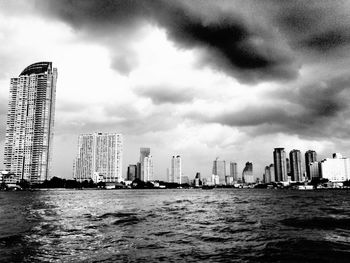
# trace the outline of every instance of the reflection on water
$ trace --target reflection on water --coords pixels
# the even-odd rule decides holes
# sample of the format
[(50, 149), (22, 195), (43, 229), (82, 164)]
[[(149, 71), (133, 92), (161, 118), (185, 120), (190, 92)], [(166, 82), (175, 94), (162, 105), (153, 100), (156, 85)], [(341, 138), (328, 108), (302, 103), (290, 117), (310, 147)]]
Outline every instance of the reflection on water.
[(190, 261), (223, 262), (233, 261), (245, 262), (347, 262), (350, 257), (350, 191), (312, 191), (308, 192), (268, 190), (217, 189), (215, 190), (114, 190), (109, 191), (87, 190), (58, 190), (27, 192), (0, 192), (0, 262), (26, 261), (31, 262), (154, 262), (164, 261), (169, 262)]

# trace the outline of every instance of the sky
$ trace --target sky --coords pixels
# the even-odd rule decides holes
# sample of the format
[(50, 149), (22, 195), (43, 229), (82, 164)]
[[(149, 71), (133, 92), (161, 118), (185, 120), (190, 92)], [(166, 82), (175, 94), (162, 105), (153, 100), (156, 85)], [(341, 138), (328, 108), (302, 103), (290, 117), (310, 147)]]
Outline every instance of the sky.
[(154, 162), (155, 177), (165, 179), (172, 155), (182, 155), (183, 174), (193, 178), (196, 172), (201, 172), (202, 176), (210, 177), (213, 160), (217, 157), (228, 162), (235, 161), (241, 174), (246, 162), (252, 161), (256, 177), (262, 177), (264, 167), (273, 162), (272, 153), (274, 147), (285, 147), (287, 154), (293, 149), (316, 151), (319, 159), (330, 157), (334, 151), (349, 157), (350, 91), (350, 1), (330, 0), (289, 1), (277, 0), (122, 0), (60, 0), (0, 0), (0, 157), (3, 161), (7, 108), (10, 77), (17, 77), (26, 66), (39, 61), (52, 61), (58, 72), (53, 160), (53, 176), (71, 178), (74, 158), (77, 152), (78, 134), (94, 132), (122, 132), (124, 139), (123, 172), (125, 176), (127, 165), (138, 162), (140, 147), (150, 147)]

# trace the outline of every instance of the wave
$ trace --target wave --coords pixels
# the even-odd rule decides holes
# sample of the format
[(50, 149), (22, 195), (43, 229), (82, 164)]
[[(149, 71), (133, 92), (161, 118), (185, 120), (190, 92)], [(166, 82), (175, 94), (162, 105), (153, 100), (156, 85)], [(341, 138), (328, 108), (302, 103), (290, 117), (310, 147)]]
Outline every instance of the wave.
[(288, 218), (280, 221), (283, 225), (299, 228), (308, 229), (306, 228), (321, 229), (325, 229), (325, 230), (329, 229), (329, 230), (338, 228), (343, 229), (350, 229), (350, 218), (343, 218), (323, 217), (315, 217), (307, 219), (297, 218)]

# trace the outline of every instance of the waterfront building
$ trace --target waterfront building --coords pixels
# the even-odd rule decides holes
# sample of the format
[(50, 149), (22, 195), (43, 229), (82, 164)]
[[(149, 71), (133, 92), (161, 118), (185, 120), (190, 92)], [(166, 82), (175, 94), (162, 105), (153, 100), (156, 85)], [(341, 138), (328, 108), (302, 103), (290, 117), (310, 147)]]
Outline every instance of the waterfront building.
[(170, 175), (171, 181), (169, 182), (172, 182), (180, 184), (182, 183), (181, 179), (182, 173), (182, 165), (181, 156), (179, 155), (175, 156), (172, 156), (171, 163), (171, 168)]
[(237, 164), (236, 162), (230, 162), (230, 177), (232, 177), (232, 180), (235, 182), (239, 181), (238, 180)]
[(321, 161), (320, 163), (321, 177), (327, 179), (332, 182), (342, 182), (350, 179), (350, 159), (342, 156), (343, 155), (336, 153), (338, 154), (333, 154), (333, 158), (327, 158)]
[(144, 170), (144, 181), (153, 181), (154, 179), (153, 159), (151, 155), (147, 155), (149, 156), (144, 157), (144, 166), (143, 164)]
[(253, 172), (253, 164), (251, 162), (247, 162), (244, 169), (242, 174), (242, 178), (244, 183), (255, 183)]
[(33, 183), (38, 183), (44, 180), (50, 179), (51, 161), (53, 137), (57, 73), (57, 69), (52, 67), (52, 62), (40, 62), (31, 65), (25, 68), (18, 77), (11, 78), (10, 85), (7, 120), (4, 155), (4, 163), (6, 171), (13, 173), (16, 181), (23, 179)]
[(301, 154), (300, 150), (295, 150), (290, 151), (289, 157), (290, 163), (290, 170), (291, 180), (294, 181), (299, 182), (303, 181), (302, 177), (301, 162)]
[(201, 175), (198, 171), (195, 176), (194, 183), (195, 187), (200, 187), (198, 186), (202, 185)]
[(139, 160), (140, 166), (140, 170), (139, 179), (143, 181), (145, 181), (144, 163), (144, 158), (150, 156), (150, 148), (145, 147), (141, 147), (143, 148), (140, 148), (140, 162)]
[(305, 163), (306, 173), (308, 180), (311, 180), (312, 178), (310, 172), (310, 168), (309, 164), (313, 162), (316, 162), (317, 160), (317, 155), (315, 151), (313, 150), (308, 150), (307, 152), (306, 150), (305, 157)]
[(264, 183), (270, 183), (271, 181), (270, 167), (268, 166), (266, 166), (265, 169), (263, 177), (264, 179)]
[(77, 181), (89, 180), (93, 178), (94, 173), (98, 173), (104, 177), (106, 182), (119, 182), (123, 181), (122, 172), (123, 139), (121, 134), (113, 133), (93, 133), (89, 134), (81, 134), (78, 138), (78, 147), (76, 159), (74, 160), (73, 176)]
[(219, 183), (218, 184), (222, 185), (226, 184), (226, 163), (223, 159), (223, 161), (221, 161), (218, 156), (213, 162), (213, 165), (212, 174), (217, 175), (219, 179)]
[(288, 181), (287, 172), (286, 159), (286, 155), (284, 149), (285, 148), (275, 148), (273, 154), (274, 163), (275, 181), (277, 182)]
[(270, 164), (269, 169), (270, 176), (270, 180), (271, 182), (275, 182), (276, 181), (275, 177), (275, 173), (274, 164)]
[(320, 168), (321, 170), (320, 162), (314, 161), (316, 162), (310, 162), (309, 165), (310, 179), (313, 180), (321, 178), (321, 173)]
[(137, 177), (137, 165), (129, 165), (127, 171), (127, 180), (130, 181), (134, 181)]

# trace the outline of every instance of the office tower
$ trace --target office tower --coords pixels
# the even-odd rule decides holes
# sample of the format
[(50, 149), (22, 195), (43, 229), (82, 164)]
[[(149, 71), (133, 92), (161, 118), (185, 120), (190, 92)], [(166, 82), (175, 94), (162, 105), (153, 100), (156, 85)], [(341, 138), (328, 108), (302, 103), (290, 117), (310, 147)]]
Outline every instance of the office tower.
[(289, 156), (290, 164), (290, 170), (291, 180), (294, 181), (301, 182), (302, 180), (301, 160), (301, 154), (300, 150), (295, 150), (295, 149), (291, 151), (290, 152)]
[(253, 172), (253, 164), (251, 162), (247, 162), (244, 169), (243, 170), (242, 176), (244, 184), (245, 183), (253, 183), (255, 182)]
[(137, 177), (137, 165), (130, 165), (128, 166), (127, 175), (127, 180), (132, 181), (134, 181)]
[(350, 180), (350, 159), (342, 156), (341, 154), (333, 154), (333, 158), (327, 158), (321, 161), (320, 164), (320, 169), (321, 177), (327, 179), (332, 182), (343, 182), (347, 180)]
[(146, 148), (142, 147), (144, 148), (140, 148), (140, 162), (141, 166), (140, 173), (140, 180), (145, 181), (144, 172), (144, 158), (149, 156), (150, 154), (150, 148)]
[(308, 150), (305, 154), (305, 165), (307, 178), (310, 180), (312, 179), (310, 173), (309, 164), (313, 162), (316, 162), (317, 160), (317, 155), (315, 151), (313, 150)]
[(153, 160), (153, 159), (151, 155), (147, 155), (149, 156), (144, 157), (144, 166), (143, 164), (144, 170), (144, 181), (150, 181), (154, 180)]
[(136, 179), (141, 180), (141, 163), (139, 162), (137, 162), (136, 166), (137, 164), (137, 172), (136, 175), (137, 173)]
[(275, 148), (273, 154), (274, 162), (275, 180), (275, 181), (279, 182), (284, 181), (288, 181), (287, 176), (286, 157), (285, 153), (284, 148)]
[(235, 162), (230, 162), (230, 175), (233, 179), (234, 182), (237, 182), (238, 180), (237, 165), (237, 163)]
[(57, 69), (52, 67), (52, 62), (40, 62), (31, 65), (25, 68), (18, 77), (11, 78), (10, 85), (7, 120), (6, 134), (4, 156), (4, 161), (5, 169), (14, 174), (14, 178), (17, 180), (25, 179), (31, 183), (38, 183), (44, 180), (50, 179), (50, 175), (53, 133), (54, 125), (55, 102), (56, 92)]
[(270, 164), (269, 169), (270, 176), (270, 180), (271, 182), (275, 182), (276, 180), (275, 175), (274, 164)]
[(91, 134), (81, 134), (78, 138), (78, 152), (74, 164), (74, 171), (73, 169), (74, 178), (79, 181), (89, 180), (93, 178), (94, 173), (98, 173), (99, 175), (103, 175), (105, 182), (120, 182), (123, 180), (122, 173), (122, 165), (123, 143), (121, 134), (113, 133), (93, 133)]
[(265, 168), (264, 175), (264, 183), (270, 183), (271, 181), (270, 166), (266, 166)]
[(182, 173), (182, 163), (180, 155), (175, 156), (177, 157), (173, 156), (172, 155), (171, 166), (171, 172), (170, 178), (171, 176), (171, 182), (174, 182), (180, 184), (182, 183), (181, 179)]
[(195, 178), (194, 183), (196, 187), (200, 187), (198, 186), (202, 185), (201, 176), (199, 172), (197, 172), (195, 176)]
[(316, 161), (317, 162), (313, 162), (309, 163), (310, 179), (312, 180), (316, 180), (321, 178), (321, 163)]
[(218, 180), (218, 184), (222, 184), (220, 185), (226, 184), (226, 164), (224, 160), (222, 161), (221, 161), (218, 156), (213, 162), (213, 166), (212, 173), (213, 175), (217, 175), (219, 179)]
[(291, 172), (290, 161), (287, 157), (286, 159), (286, 165), (287, 171), (286, 169), (287, 173), (287, 178), (289, 176), (290, 177), (291, 176)]

